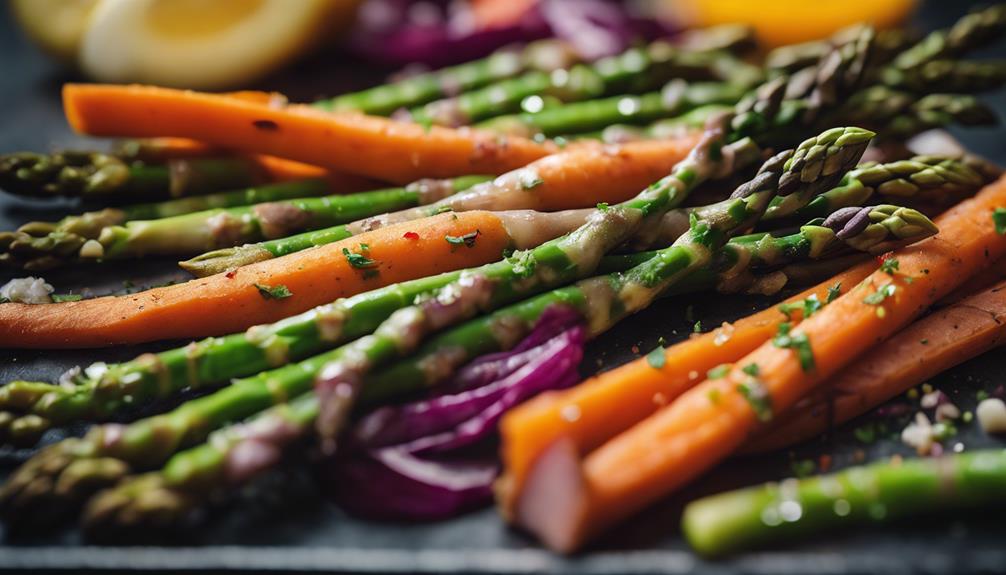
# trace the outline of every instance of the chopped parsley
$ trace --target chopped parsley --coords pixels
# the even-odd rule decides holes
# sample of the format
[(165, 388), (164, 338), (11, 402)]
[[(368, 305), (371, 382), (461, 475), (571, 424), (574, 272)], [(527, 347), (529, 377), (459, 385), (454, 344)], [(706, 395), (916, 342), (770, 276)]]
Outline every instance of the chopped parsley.
[(83, 296), (80, 294), (52, 294), (51, 298), (54, 303), (70, 302), (75, 301), (79, 301), (83, 299)]
[(758, 365), (752, 362), (744, 366), (742, 369), (743, 372), (753, 377), (757, 377), (760, 373), (760, 369)]
[(825, 302), (826, 304), (830, 303), (836, 299), (841, 295), (841, 282), (837, 282), (836, 284), (828, 288), (828, 290)]
[(800, 310), (804, 319), (808, 318), (821, 309), (825, 304), (820, 301), (816, 294), (812, 295), (802, 300), (790, 303), (784, 303), (779, 306), (780, 311), (790, 320), (792, 311)]
[(710, 402), (715, 405), (719, 404), (721, 396), (719, 388), (712, 388), (708, 391), (707, 396)]
[(693, 333), (702, 333), (703, 328), (701, 320), (697, 321), (696, 321), (693, 327)]
[(663, 346), (659, 345), (646, 355), (647, 363), (653, 368), (658, 370), (663, 368), (666, 362), (666, 358)]
[(862, 301), (867, 305), (878, 306), (876, 312), (877, 316), (883, 318), (886, 314), (886, 313), (883, 307), (879, 307), (886, 299), (894, 295), (897, 288), (893, 283), (887, 283), (879, 288), (874, 292), (866, 296)]
[(920, 340), (920, 344), (924, 345), (928, 345), (929, 341), (927, 338), (924, 338)]
[(995, 226), (996, 233), (1000, 235), (1006, 235), (1006, 208), (1000, 208), (995, 209), (992, 214), (992, 218)]
[[(360, 269), (373, 268), (379, 263), (367, 257), (363, 254), (352, 252), (347, 248), (343, 248), (342, 252), (351, 266)], [(361, 244), (362, 249), (365, 244)]]
[(609, 208), (609, 204), (605, 202), (601, 202), (596, 205), (597, 209), (602, 212), (606, 212)]
[(812, 371), (815, 367), (815, 362), (809, 339), (806, 334), (791, 335), (792, 324), (783, 321), (779, 326), (777, 335), (772, 339), (773, 343), (777, 348), (794, 350), (797, 354), (801, 367), (805, 372)]
[(477, 237), (482, 234), (479, 229), (474, 231), (460, 236), (445, 235), (445, 240), (452, 245), (464, 245), (469, 248), (474, 247)]
[(894, 276), (899, 268), (899, 261), (895, 258), (891, 257), (891, 258), (884, 259), (880, 267), (881, 271), (889, 275)]
[(264, 299), (284, 299), (293, 295), (291, 291), (284, 285), (280, 284), (275, 286), (272, 286), (256, 283), (254, 285)]
[(730, 369), (730, 364), (722, 364), (710, 369), (707, 373), (707, 379), (720, 379), (724, 377), (729, 373)]
[(759, 421), (765, 422), (772, 419), (772, 413), (771, 398), (763, 384), (755, 378), (751, 378), (749, 381), (737, 385), (736, 389), (748, 402)]
[(529, 190), (544, 184), (544, 180), (535, 172), (523, 172), (519, 179), (521, 187), (525, 190)]
[(792, 461), (791, 465), (791, 469), (795, 477), (802, 478), (808, 477), (814, 474), (816, 466), (813, 460), (808, 459)]

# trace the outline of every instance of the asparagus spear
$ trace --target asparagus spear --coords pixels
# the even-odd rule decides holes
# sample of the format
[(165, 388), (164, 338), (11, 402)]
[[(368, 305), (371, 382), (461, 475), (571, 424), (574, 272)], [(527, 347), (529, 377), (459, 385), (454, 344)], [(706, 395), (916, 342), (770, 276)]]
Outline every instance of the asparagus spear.
[(748, 91), (749, 85), (719, 82), (700, 82), (690, 83), (678, 79), (670, 81), (660, 92), (650, 92), (638, 96), (622, 95), (547, 108), (534, 113), (528, 112), (497, 117), (482, 123), (478, 127), (510, 135), (549, 137), (574, 134), (602, 129), (614, 123), (646, 123), (662, 118), (675, 117), (711, 104), (731, 104), (736, 102)]
[(136, 162), (128, 163), (117, 156), (95, 152), (64, 151), (52, 154), (21, 152), (0, 156), (0, 188), (12, 194), (43, 197), (63, 196), (80, 197), (90, 200), (103, 200), (116, 197), (176, 197), (199, 194), (222, 189), (232, 189), (253, 185), (261, 179), (258, 167), (242, 158), (207, 158), (173, 159), (163, 165), (152, 165)]
[(933, 60), (907, 69), (889, 67), (882, 72), (885, 84), (897, 88), (903, 88), (911, 91), (923, 93), (934, 91), (966, 92), (990, 90), (1001, 87), (1006, 80), (1006, 62), (1000, 60), (990, 61)]
[[(673, 282), (656, 282), (651, 279), (667, 274), (671, 249), (635, 254), (626, 258), (640, 263), (630, 271), (615, 270), (607, 277), (591, 279), (532, 298), (477, 319), (431, 338), (412, 356), (372, 375), (362, 389), (361, 402), (368, 405), (385, 402), (441, 383), (462, 365), (481, 355), (507, 349), (529, 331), (543, 310), (552, 305), (573, 305), (590, 326), (590, 336), (595, 337), (625, 317), (646, 307), (659, 295), (690, 293), (702, 290), (717, 289), (724, 292), (736, 292), (751, 286), (755, 279), (753, 271), (808, 260), (826, 258), (855, 251), (879, 254), (937, 233), (935, 225), (919, 211), (890, 205), (854, 209), (857, 213), (828, 222), (818, 219), (800, 228), (798, 233), (782, 236), (760, 233), (732, 238), (708, 260), (688, 272), (677, 271)], [(498, 337), (502, 325), (507, 326), (506, 339)], [(614, 301), (598, 296), (605, 293), (616, 296)], [(639, 289), (639, 284), (645, 288), (645, 296)], [(523, 330), (513, 335), (510, 330)]]
[(798, 209), (785, 209), (786, 198), (774, 200), (763, 220), (781, 219), (791, 214), (796, 219), (805, 221), (810, 218), (824, 217), (841, 208), (861, 205), (875, 194), (891, 199), (916, 199), (926, 201), (951, 197), (958, 197), (975, 192), (995, 177), (997, 170), (992, 169), (980, 171), (966, 160), (931, 156), (917, 156), (911, 159), (880, 164), (872, 162), (858, 166), (847, 174), (836, 188), (820, 194)]
[(996, 449), (949, 455), (937, 458), (883, 461), (849, 468), (834, 474), (782, 481), (718, 494), (694, 501), (687, 506), (682, 517), (682, 528), (691, 545), (703, 555), (721, 555), (755, 546), (807, 536), (826, 529), (881, 522), (949, 509), (963, 509), (1002, 503), (1006, 478), (1006, 451)]
[(531, 43), (520, 49), (504, 48), (485, 58), (415, 76), (395, 82), (317, 102), (314, 106), (333, 111), (354, 110), (369, 114), (388, 115), (399, 109), (421, 105), (438, 98), (454, 96), (531, 71), (546, 72), (569, 67), (580, 60), (573, 49), (566, 43), (558, 40), (544, 40)]
[[(546, 308), (555, 305), (573, 306), (590, 325), (594, 336), (647, 304), (630, 285), (641, 278), (650, 283), (651, 295), (659, 293), (661, 283), (675, 293), (706, 289), (716, 284), (717, 278), (735, 290), (741, 277), (752, 279), (739, 269), (751, 265), (774, 266), (805, 258), (815, 258), (840, 251), (841, 245), (881, 252), (935, 233), (933, 223), (916, 211), (887, 206), (868, 209), (877, 212), (868, 229), (858, 230), (846, 240), (839, 240), (834, 229), (808, 224), (799, 233), (781, 238), (762, 233), (731, 239), (717, 255), (713, 267), (696, 267), (692, 273), (673, 272), (668, 257), (672, 250), (680, 254), (684, 243), (669, 250), (609, 259), (621, 271), (628, 261), (637, 261), (637, 275), (619, 273), (590, 279), (537, 296), (448, 330), (425, 343), (416, 354), (368, 377), (361, 400), (367, 403), (380, 402), (435, 385), (451, 375), (458, 366), (479, 355), (509, 348), (529, 331)], [(247, 423), (230, 426), (214, 433), (206, 443), (174, 455), (161, 470), (129, 479), (98, 495), (89, 503), (83, 520), (88, 528), (102, 530), (134, 523), (168, 525), (179, 521), (201, 505), (217, 489), (240, 486), (261, 471), (276, 465), (287, 445), (308, 435), (321, 407), (315, 394), (307, 393), (289, 402), (266, 410)], [(608, 295), (598, 306), (598, 295)]]
[[(117, 259), (155, 255), (189, 255), (220, 247), (284, 236), (301, 230), (321, 228), (383, 212), (437, 201), (457, 191), (486, 180), (489, 176), (468, 176), (453, 180), (416, 182), (411, 186), (344, 195), (305, 197), (225, 208), (217, 208), (157, 219), (115, 221), (126, 213), (110, 210), (67, 220), (53, 226), (45, 224), (29, 224), (17, 232), (0, 235), (0, 262), (26, 269), (41, 269), (76, 260)], [(287, 184), (268, 188), (273, 195), (282, 196), (303, 187)], [(324, 182), (313, 182), (307, 192), (321, 191)], [(223, 197), (224, 204), (233, 199), (245, 200), (247, 195), (240, 193), (235, 198)], [(169, 205), (166, 210), (176, 209), (176, 205)], [(203, 200), (191, 198), (198, 205)]]
[(912, 47), (900, 53), (892, 63), (892, 67), (904, 70), (909, 70), (938, 59), (955, 58), (986, 45), (999, 38), (1006, 29), (1006, 5), (998, 4), (971, 13), (958, 20), (950, 29), (933, 31)]
[[(550, 73), (532, 72), (447, 99), (436, 101), (409, 112), (409, 116), (414, 122), (453, 126), (466, 125), (523, 109), (534, 113), (541, 109), (541, 98), (553, 98), (566, 103), (592, 99), (611, 94), (628, 94), (654, 90), (671, 79), (698, 80), (713, 80), (735, 84), (742, 90), (761, 80), (761, 70), (722, 52), (687, 52), (664, 42), (655, 42), (645, 47), (633, 48), (619, 55), (599, 60), (595, 63), (577, 65), (567, 70), (555, 70)], [(527, 98), (539, 98), (534, 105)], [(571, 120), (576, 114), (566, 116)]]

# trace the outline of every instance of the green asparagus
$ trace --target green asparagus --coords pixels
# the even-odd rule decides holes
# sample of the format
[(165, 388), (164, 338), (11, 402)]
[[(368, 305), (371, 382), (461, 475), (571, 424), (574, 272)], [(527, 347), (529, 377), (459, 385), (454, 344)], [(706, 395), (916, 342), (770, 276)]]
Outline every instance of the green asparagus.
[(127, 162), (114, 155), (92, 152), (65, 151), (52, 154), (21, 152), (0, 156), (0, 188), (12, 194), (42, 197), (67, 196), (95, 200), (106, 200), (110, 198), (143, 198), (176, 197), (250, 186), (261, 180), (260, 170), (256, 165), (242, 158), (208, 158), (174, 159), (163, 165), (150, 165), (138, 162)]
[[(0, 261), (13, 266), (34, 270), (57, 266), (62, 263), (84, 260), (133, 258), (148, 255), (190, 255), (221, 247), (282, 237), (299, 231), (326, 227), (383, 212), (434, 202), (467, 187), (486, 180), (489, 176), (470, 176), (452, 180), (424, 180), (403, 188), (394, 188), (353, 194), (298, 198), (225, 208), (217, 208), (157, 219), (114, 221), (126, 214), (109, 210), (62, 222), (52, 227), (44, 224), (30, 224), (18, 232), (0, 235)], [(268, 188), (272, 192), (288, 193), (300, 189), (298, 185), (286, 184)], [(307, 189), (312, 192), (321, 191), (324, 182), (315, 181)], [(242, 201), (246, 196), (242, 193), (233, 198)], [(231, 198), (224, 198), (225, 206)]]
[[(672, 79), (726, 82), (734, 86), (734, 91), (743, 91), (761, 80), (761, 70), (722, 52), (688, 52), (659, 41), (642, 48), (633, 48), (619, 55), (549, 73), (532, 72), (447, 99), (432, 102), (422, 108), (410, 110), (409, 117), (414, 122), (451, 126), (467, 125), (523, 109), (528, 115), (564, 109), (568, 106), (543, 107), (543, 98), (550, 98), (565, 103), (589, 100), (613, 94), (630, 94), (651, 91)], [(564, 115), (567, 122), (574, 122), (583, 108), (577, 108)]]
[(846, 469), (837, 473), (801, 479), (792, 479), (718, 494), (694, 501), (687, 506), (682, 517), (682, 529), (690, 544), (703, 555), (721, 555), (772, 542), (788, 542), (798, 537), (805, 537), (826, 529), (881, 522), (949, 509), (963, 509), (1002, 503), (1006, 485), (1006, 451), (996, 449), (931, 458), (903, 460), (899, 458)]
[(421, 105), (439, 98), (454, 96), (531, 71), (548, 73), (554, 70), (567, 68), (580, 60), (572, 48), (564, 42), (557, 40), (546, 40), (532, 43), (518, 50), (504, 48), (485, 58), (431, 72), (421, 74), (395, 82), (317, 102), (313, 104), (323, 109), (338, 111), (354, 110), (369, 114), (388, 115), (397, 110)]
[(599, 130), (615, 123), (648, 123), (658, 119), (675, 117), (711, 104), (734, 104), (747, 92), (749, 86), (740, 84), (717, 82), (701, 82), (689, 83), (682, 80), (672, 80), (661, 91), (646, 93), (638, 96), (622, 95), (569, 104), (537, 111), (497, 117), (476, 126), (509, 135), (518, 135), (526, 137), (552, 137)]

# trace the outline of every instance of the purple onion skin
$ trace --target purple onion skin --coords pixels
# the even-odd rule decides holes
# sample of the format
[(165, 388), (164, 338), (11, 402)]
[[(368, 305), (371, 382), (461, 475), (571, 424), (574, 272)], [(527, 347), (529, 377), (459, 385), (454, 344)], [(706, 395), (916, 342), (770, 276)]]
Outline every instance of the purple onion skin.
[(615, 0), (540, 0), (517, 21), (507, 26), (477, 29), (471, 23), (471, 14), (466, 9), (450, 10), (450, 3), (441, 1), (368, 0), (351, 43), (356, 51), (371, 59), (392, 65), (423, 64), (430, 67), (441, 67), (483, 57), (507, 45), (518, 44), (553, 36), (570, 42), (584, 59), (591, 60), (625, 51), (634, 41), (652, 39), (667, 35), (675, 31), (658, 21), (629, 13), (626, 7), (630, 2)]
[(546, 308), (529, 335), (510, 350), (487, 354), (479, 357), (460, 369), (451, 382), (447, 385), (447, 389), (454, 390), (470, 389), (488, 384), (495, 380), (502, 379), (525, 364), (529, 358), (536, 354), (535, 349), (545, 342), (582, 321), (580, 313), (568, 305), (555, 304)]
[(492, 484), (499, 472), (499, 466), (495, 462), (461, 463), (423, 459), (401, 450), (386, 448), (377, 452), (336, 460), (333, 487), (337, 503), (349, 513), (370, 519), (384, 520), (434, 521), (448, 518), (489, 504), (493, 500)]
[(354, 430), (354, 448), (347, 450), (343, 456), (331, 462), (330, 472), (338, 503), (349, 512), (372, 519), (427, 521), (446, 518), (491, 503), (493, 484), (500, 467), (494, 462), (446, 459), (495, 435), (500, 418), (510, 409), (542, 391), (567, 387), (580, 380), (577, 368), (582, 358), (586, 332), (582, 325), (575, 325), (541, 342), (542, 335), (567, 321), (571, 310), (556, 310), (551, 317), (544, 316), (527, 340), (540, 342), (524, 352), (534, 352), (523, 365), (499, 379), (482, 386), (451, 395), (445, 395), (399, 407), (381, 409), (363, 419)]
[[(447, 431), (483, 411), (502, 398), (515, 383), (508, 377), (518, 370), (548, 358), (548, 354), (543, 355), (542, 346), (576, 325), (581, 319), (580, 313), (568, 306), (552, 305), (547, 308), (537, 322), (529, 335), (510, 351), (491, 354), (478, 358), (460, 370), (452, 383), (445, 387), (449, 390), (463, 390), (458, 393), (449, 393), (404, 405), (382, 407), (363, 417), (355, 427), (353, 434), (360, 444), (370, 448), (392, 445)], [(575, 340), (568, 342), (581, 349), (583, 336), (580, 329)], [(580, 359), (576, 357), (572, 370)]]

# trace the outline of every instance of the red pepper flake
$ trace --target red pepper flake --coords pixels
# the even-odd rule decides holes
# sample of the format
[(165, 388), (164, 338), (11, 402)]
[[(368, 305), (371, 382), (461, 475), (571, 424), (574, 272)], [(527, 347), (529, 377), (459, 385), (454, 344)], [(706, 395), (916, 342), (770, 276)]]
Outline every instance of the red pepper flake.
[(821, 473), (827, 473), (831, 468), (833, 461), (831, 456), (827, 454), (823, 454), (819, 457), (818, 464), (818, 468)]
[(420, 238), (419, 234), (413, 231), (408, 231), (402, 236), (405, 238), (411, 240), (417, 240)]
[(233, 269), (226, 272), (225, 277), (228, 279), (233, 279), (236, 275), (238, 270), (234, 269)]

